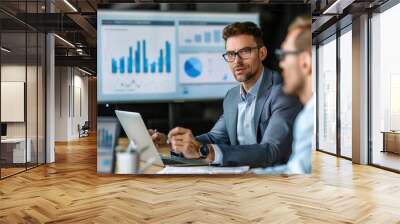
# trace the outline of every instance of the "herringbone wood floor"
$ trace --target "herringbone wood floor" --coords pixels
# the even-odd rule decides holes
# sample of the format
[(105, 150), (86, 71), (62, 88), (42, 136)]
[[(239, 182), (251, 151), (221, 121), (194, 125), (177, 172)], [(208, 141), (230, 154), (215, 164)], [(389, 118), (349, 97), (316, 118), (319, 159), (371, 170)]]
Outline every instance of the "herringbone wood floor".
[(352, 165), (350, 161), (336, 158), (316, 151), (313, 156), (314, 174), (307, 176), (269, 176), (257, 177), (249, 175), (245, 176), (188, 176), (184, 177), (158, 176), (104, 176), (96, 174), (96, 145), (94, 136), (66, 144), (56, 144), (56, 163), (40, 167), (7, 179), (0, 181), (0, 223), (173, 223), (350, 223), (400, 223), (400, 175), (375, 168), (366, 166)]

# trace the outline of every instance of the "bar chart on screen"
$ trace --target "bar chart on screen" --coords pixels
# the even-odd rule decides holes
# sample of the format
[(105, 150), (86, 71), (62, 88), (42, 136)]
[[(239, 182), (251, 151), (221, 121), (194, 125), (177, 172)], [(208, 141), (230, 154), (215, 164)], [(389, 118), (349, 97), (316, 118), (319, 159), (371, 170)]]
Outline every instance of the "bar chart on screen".
[(251, 21), (257, 24), (260, 16), (256, 13), (239, 14), (235, 13), (199, 13), (189, 14), (178, 12), (159, 13), (149, 12), (134, 12), (113, 11), (99, 13), (98, 26), (99, 35), (98, 42), (98, 102), (140, 102), (197, 100), (212, 99), (222, 99), (230, 88), (234, 87), (237, 83), (222, 55), (225, 51), (225, 42), (223, 38), (223, 29), (229, 24), (239, 21)]
[(165, 72), (167, 73), (171, 73), (171, 44), (166, 40), (164, 49), (159, 49), (159, 53), (157, 58), (153, 61), (149, 61), (147, 57), (146, 40), (137, 41), (135, 46), (136, 46), (135, 52), (133, 54), (133, 48), (131, 45), (128, 50), (129, 54), (127, 57), (123, 56), (119, 58), (111, 58), (111, 72), (114, 74), (122, 74), (126, 73), (130, 74), (134, 73), (136, 74), (145, 73), (160, 74)]
[[(172, 93), (176, 91), (175, 58), (175, 43), (174, 26), (168, 26), (168, 23), (164, 23), (158, 27), (155, 23), (153, 26), (113, 26), (113, 28), (105, 29), (104, 37), (109, 44), (107, 48), (105, 57), (108, 62), (103, 64), (103, 68), (105, 79), (103, 83), (104, 90), (109, 94), (134, 93), (138, 94), (159, 93)], [(160, 35), (155, 35), (155, 30)], [(157, 29), (153, 29), (156, 25)]]
[(229, 24), (229, 22), (223, 22), (201, 21), (179, 21), (179, 45), (182, 47), (220, 47), (222, 50), (224, 46), (224, 42), (222, 38), (222, 31), (225, 26)]
[(114, 137), (108, 130), (104, 128), (100, 128), (98, 131), (98, 136), (99, 140), (98, 143), (98, 147), (103, 148), (107, 148), (107, 149), (112, 147), (113, 139), (114, 141), (113, 137)]

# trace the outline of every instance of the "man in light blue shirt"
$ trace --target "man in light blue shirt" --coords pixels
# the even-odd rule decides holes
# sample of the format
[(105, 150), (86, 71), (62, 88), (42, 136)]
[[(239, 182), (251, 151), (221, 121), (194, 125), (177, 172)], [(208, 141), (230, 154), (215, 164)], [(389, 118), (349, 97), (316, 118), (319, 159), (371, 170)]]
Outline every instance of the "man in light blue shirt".
[(314, 126), (314, 98), (312, 92), (312, 69), (311, 36), (311, 18), (307, 17), (298, 17), (289, 28), (289, 32), (283, 44), (281, 49), (276, 52), (280, 60), (280, 66), (283, 71), (284, 83), (283, 88), (285, 93), (297, 95), (304, 107), (295, 120), (294, 129), (293, 151), (287, 164), (260, 169), (254, 169), (253, 172), (260, 174), (307, 174), (311, 173), (312, 141)]
[[(240, 85), (240, 100), (238, 104), (238, 113), (237, 134), (237, 138), (239, 145), (244, 145), (257, 144), (254, 121), (254, 114), (257, 96), (261, 83), (262, 78), (259, 78), (255, 84), (250, 88), (248, 92)], [(217, 144), (212, 144), (215, 152), (215, 156), (213, 164), (222, 164), (222, 154), (221, 150)]]
[(247, 93), (241, 85), (240, 92), (240, 101), (238, 105), (238, 123), (237, 128), (238, 142), (243, 145), (248, 144), (253, 144), (257, 143), (255, 129), (253, 119), (254, 116), (255, 104), (261, 80), (260, 78), (256, 83)]
[(258, 168), (253, 170), (254, 173), (259, 174), (307, 174), (311, 173), (312, 144), (312, 138), (314, 127), (314, 116), (315, 112), (314, 107), (314, 97), (312, 97), (299, 114), (296, 119), (293, 131), (294, 131), (293, 150), (292, 155), (291, 155), (287, 164), (270, 167), (263, 169)]

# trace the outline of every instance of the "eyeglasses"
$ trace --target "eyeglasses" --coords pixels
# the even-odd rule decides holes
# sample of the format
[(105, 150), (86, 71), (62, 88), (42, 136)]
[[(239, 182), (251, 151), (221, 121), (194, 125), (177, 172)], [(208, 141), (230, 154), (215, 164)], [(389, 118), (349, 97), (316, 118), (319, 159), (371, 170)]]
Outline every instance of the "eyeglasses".
[(278, 60), (282, 60), (287, 56), (285, 55), (289, 55), (291, 54), (296, 55), (302, 52), (301, 50), (287, 51), (286, 51), (282, 49), (276, 49), (275, 52), (275, 54), (278, 58)]
[(258, 46), (256, 47), (246, 47), (239, 50), (237, 52), (233, 51), (229, 51), (225, 53), (222, 55), (225, 61), (227, 62), (231, 62), (235, 61), (236, 56), (239, 56), (239, 58), (244, 59), (246, 59), (250, 57), (253, 49), (257, 49), (262, 48)]

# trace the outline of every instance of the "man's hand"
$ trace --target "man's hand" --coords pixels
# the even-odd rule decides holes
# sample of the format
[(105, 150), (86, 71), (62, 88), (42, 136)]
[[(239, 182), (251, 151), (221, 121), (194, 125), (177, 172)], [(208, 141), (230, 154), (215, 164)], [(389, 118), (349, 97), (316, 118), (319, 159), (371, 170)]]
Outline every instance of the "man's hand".
[(148, 129), (148, 131), (155, 145), (158, 147), (166, 146), (167, 144), (167, 135), (166, 135), (163, 133), (157, 132), (156, 130), (152, 129)]
[(200, 154), (199, 151), (201, 144), (201, 143), (196, 140), (193, 135), (191, 130), (185, 128), (177, 127), (176, 127), (169, 132), (168, 137), (170, 139), (171, 147), (176, 152), (183, 153), (184, 157), (190, 159), (196, 159), (200, 158)]

